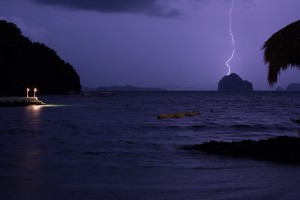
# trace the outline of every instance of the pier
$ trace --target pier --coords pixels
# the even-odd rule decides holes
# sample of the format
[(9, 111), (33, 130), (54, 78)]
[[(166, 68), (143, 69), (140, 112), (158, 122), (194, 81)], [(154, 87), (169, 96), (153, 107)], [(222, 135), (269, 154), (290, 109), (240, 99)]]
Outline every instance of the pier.
[(36, 97), (0, 97), (0, 107), (18, 106), (35, 105), (45, 105), (45, 103), (41, 101)]
[(26, 97), (0, 97), (0, 107), (20, 106), (35, 105), (43, 105), (47, 104), (41, 101), (36, 97), (37, 89), (38, 88), (35, 88), (31, 91), (33, 91), (33, 97), (30, 97), (29, 95), (30, 89), (28, 88), (26, 88)]

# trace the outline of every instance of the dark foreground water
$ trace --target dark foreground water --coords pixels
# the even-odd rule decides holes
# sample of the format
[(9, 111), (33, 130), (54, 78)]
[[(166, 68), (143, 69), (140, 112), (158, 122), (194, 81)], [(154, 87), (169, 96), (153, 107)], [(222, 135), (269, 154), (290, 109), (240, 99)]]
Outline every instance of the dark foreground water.
[[(137, 92), (135, 93), (117, 93), (111, 98), (95, 98), (52, 96), (40, 97), (49, 105), (8, 108), (0, 108), (0, 199), (108, 199), (152, 199), (202, 199), (206, 200), (219, 199), (225, 200), (238, 199), (284, 199), (288, 200), (300, 198), (300, 165), (285, 165), (268, 162), (209, 155), (199, 152), (182, 151), (182, 146), (213, 140), (222, 140), (227, 141), (249, 139), (258, 140), (282, 135), (297, 136), (300, 127), (290, 121), (290, 117), (300, 116), (300, 93), (259, 92), (240, 94), (209, 92), (161, 92), (147, 93)], [(202, 115), (189, 118), (160, 120), (156, 119), (157, 114), (201, 110)]]

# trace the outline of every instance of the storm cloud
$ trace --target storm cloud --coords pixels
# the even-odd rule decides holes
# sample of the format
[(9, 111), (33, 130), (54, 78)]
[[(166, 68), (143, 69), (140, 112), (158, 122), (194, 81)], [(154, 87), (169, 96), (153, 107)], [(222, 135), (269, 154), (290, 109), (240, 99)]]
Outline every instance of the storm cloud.
[(83, 0), (32, 0), (35, 2), (44, 5), (52, 5), (65, 7), (74, 9), (83, 10), (89, 10), (102, 12), (113, 13), (119, 12), (126, 13), (130, 13), (143, 14), (161, 17), (175, 17), (181, 15), (181, 11), (175, 8), (171, 8), (168, 3), (168, 0)]

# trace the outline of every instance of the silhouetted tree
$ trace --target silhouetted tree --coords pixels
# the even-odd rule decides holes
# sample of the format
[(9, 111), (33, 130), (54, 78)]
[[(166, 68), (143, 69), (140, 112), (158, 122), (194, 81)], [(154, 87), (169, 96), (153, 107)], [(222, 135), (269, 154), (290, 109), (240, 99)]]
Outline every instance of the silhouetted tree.
[(264, 56), (265, 62), (269, 64), (268, 80), (270, 85), (272, 85), (277, 82), (277, 78), (281, 70), (286, 70), (289, 66), (292, 67), (300, 68), (300, 20), (292, 23), (275, 33), (265, 42), (263, 47), (264, 51)]

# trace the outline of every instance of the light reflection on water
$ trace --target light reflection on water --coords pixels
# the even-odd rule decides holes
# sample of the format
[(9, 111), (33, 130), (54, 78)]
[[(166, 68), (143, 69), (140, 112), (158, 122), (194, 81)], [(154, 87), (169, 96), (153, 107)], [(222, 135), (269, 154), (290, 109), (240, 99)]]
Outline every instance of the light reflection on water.
[(44, 106), (38, 105), (31, 105), (33, 106), (29, 106), (25, 107), (25, 121), (27, 128), (32, 129), (33, 132), (40, 130), (41, 117), (42, 107)]
[(43, 113), (45, 109), (49, 108), (60, 107), (64, 107), (67, 105), (57, 104), (50, 104), (48, 105), (35, 105), (27, 106), (25, 107), (24, 118), (24, 126), (28, 129), (29, 129), (33, 132), (39, 131), (43, 128), (41, 128), (42, 118), (42, 113)]
[[(38, 198), (40, 197), (43, 170), (43, 160), (44, 154), (42, 144), (42, 135), (43, 130), (42, 123), (42, 114), (45, 106), (33, 105), (31, 106), (8, 108), (2, 108), (0, 111), (1, 118), (3, 125), (0, 134), (1, 138), (0, 147), (0, 170), (0, 176), (4, 177), (14, 171), (15, 173), (5, 187), (1, 184), (5, 188), (18, 188), (11, 195), (12, 199), (17, 199), (21, 197), (26, 199), (27, 194), (33, 194)], [(4, 167), (2, 166), (7, 166), (6, 172)]]

